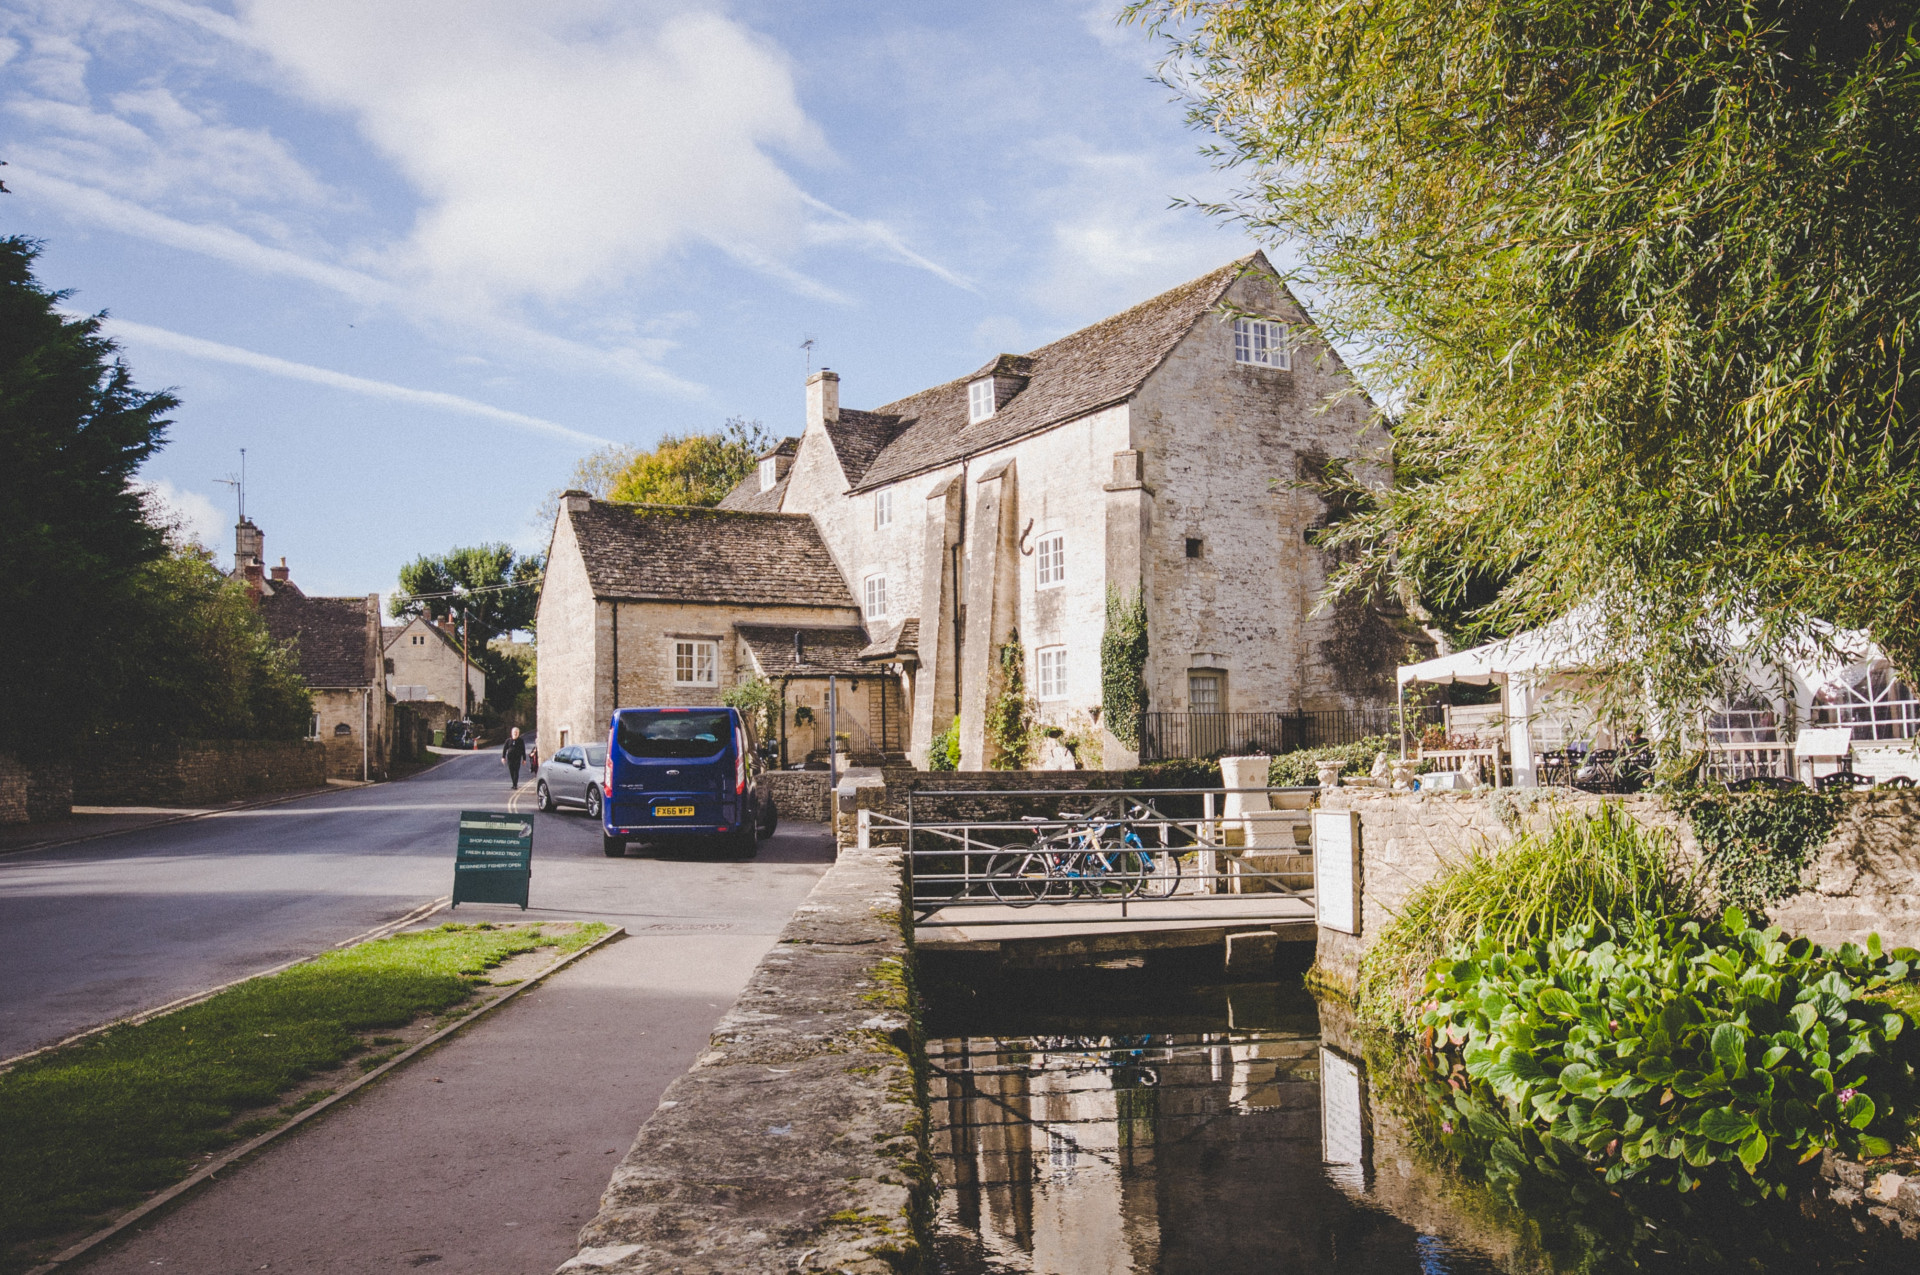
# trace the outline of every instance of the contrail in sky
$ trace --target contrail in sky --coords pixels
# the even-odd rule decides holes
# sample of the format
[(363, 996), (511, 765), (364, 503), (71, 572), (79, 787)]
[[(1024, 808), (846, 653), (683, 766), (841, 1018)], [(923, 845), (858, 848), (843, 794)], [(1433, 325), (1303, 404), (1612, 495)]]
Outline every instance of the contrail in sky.
[(110, 316), (104, 323), (108, 334), (214, 361), (237, 365), (291, 379), (322, 385), (370, 397), (415, 404), (483, 418), (597, 447), (612, 444), (609, 440), (544, 419), (503, 409), (451, 393), (419, 389), (355, 376)]

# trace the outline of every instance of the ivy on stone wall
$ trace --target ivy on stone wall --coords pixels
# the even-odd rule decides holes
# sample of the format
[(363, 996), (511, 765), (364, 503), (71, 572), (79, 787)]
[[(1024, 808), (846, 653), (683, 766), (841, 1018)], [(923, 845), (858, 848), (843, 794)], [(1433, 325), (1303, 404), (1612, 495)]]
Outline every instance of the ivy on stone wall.
[(1839, 814), (1839, 798), (1796, 787), (1776, 792), (1702, 794), (1680, 803), (1691, 824), (1705, 864), (1712, 875), (1720, 903), (1758, 911), (1799, 889), (1801, 873), (1817, 848), (1831, 835)]
[(1108, 587), (1105, 628), (1101, 644), (1102, 703), (1106, 729), (1128, 749), (1139, 749), (1141, 718), (1146, 709), (1144, 670), (1148, 654), (1148, 633), (1143, 591), (1135, 590), (1129, 595), (1113, 585)]
[(988, 768), (1017, 770), (1027, 768), (1033, 749), (1031, 706), (1024, 692), (1024, 647), (1016, 630), (997, 651), (1001, 675), (1001, 690), (987, 710), (985, 725), (989, 755)]

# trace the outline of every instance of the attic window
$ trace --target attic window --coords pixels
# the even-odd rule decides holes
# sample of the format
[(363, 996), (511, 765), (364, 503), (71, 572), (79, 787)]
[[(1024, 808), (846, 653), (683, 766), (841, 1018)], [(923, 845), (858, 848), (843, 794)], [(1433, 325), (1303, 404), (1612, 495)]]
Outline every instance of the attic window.
[(1190, 559), (1201, 559), (1204, 555), (1204, 539), (1196, 537), (1190, 537), (1185, 539), (1185, 556)]
[(777, 460), (773, 457), (768, 457), (759, 461), (759, 487), (762, 492), (772, 489), (778, 481)]
[(969, 386), (969, 423), (976, 423), (989, 419), (996, 413), (996, 398), (994, 381), (990, 378), (984, 378), (973, 382)]
[(1235, 319), (1234, 324), (1235, 362), (1290, 371), (1290, 334), (1287, 325), (1274, 321), (1251, 319)]

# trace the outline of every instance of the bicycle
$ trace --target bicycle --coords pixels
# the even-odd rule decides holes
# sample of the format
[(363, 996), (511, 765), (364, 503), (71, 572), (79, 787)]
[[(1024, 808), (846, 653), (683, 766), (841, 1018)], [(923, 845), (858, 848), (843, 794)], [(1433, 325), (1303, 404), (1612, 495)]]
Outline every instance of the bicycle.
[[(1082, 821), (1051, 833), (1037, 833), (1031, 846), (997, 855), (988, 865), (988, 886), (996, 900), (1019, 908), (1046, 898), (1075, 897), (1169, 897), (1177, 890), (1181, 871), (1178, 856), (1169, 850), (1147, 850), (1133, 823), (1148, 812), (1136, 805), (1122, 821), (1062, 811), (1060, 819)], [(1022, 821), (1043, 823), (1047, 820), (1030, 816)]]

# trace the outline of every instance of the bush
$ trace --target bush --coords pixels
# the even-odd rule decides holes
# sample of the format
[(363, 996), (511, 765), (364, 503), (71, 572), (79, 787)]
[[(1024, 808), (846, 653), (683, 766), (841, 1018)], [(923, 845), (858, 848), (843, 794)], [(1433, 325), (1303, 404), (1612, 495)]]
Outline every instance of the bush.
[(1514, 949), (1577, 924), (1600, 924), (1631, 932), (1650, 923), (1695, 915), (1703, 905), (1695, 882), (1682, 870), (1669, 834), (1639, 827), (1616, 804), (1603, 804), (1595, 814), (1559, 814), (1544, 833), (1525, 832), (1503, 849), (1477, 845), (1464, 859), (1415, 890), (1361, 959), (1356, 993), (1357, 1011), (1373, 1025), (1404, 1032), (1412, 1025), (1435, 964), (1455, 946), (1481, 935), (1503, 949)]
[[(1512, 1124), (1528, 1126), (1579, 1154), (1609, 1185), (1636, 1179), (1686, 1192), (1713, 1175), (1739, 1195), (1779, 1198), (1823, 1149), (1851, 1156), (1887, 1154), (1912, 1101), (1914, 1037), (1907, 1014), (1873, 997), (1905, 979), (1919, 953), (1907, 948), (1883, 957), (1878, 938), (1833, 950), (1751, 927), (1744, 912), (1732, 908), (1716, 923), (1674, 920), (1622, 932), (1603, 923), (1575, 924), (1518, 951), (1490, 933), (1435, 972), (1432, 1004), (1422, 1017), (1442, 1061), (1475, 1085), (1474, 1098), (1498, 1103)], [(1493, 1158), (1525, 1156), (1524, 1148), (1482, 1122), (1481, 1132), (1494, 1137)]]
[(1684, 807), (1722, 904), (1758, 911), (1799, 889), (1801, 873), (1814, 851), (1830, 835), (1838, 817), (1839, 798), (1799, 787), (1776, 792), (1724, 793), (1696, 796)]
[(1377, 756), (1383, 751), (1397, 757), (1399, 749), (1398, 740), (1387, 736), (1375, 736), (1345, 744), (1290, 752), (1274, 757), (1269, 770), (1269, 784), (1281, 787), (1313, 786), (1318, 784), (1317, 764), (1323, 761), (1338, 761), (1342, 764), (1341, 775), (1361, 775), (1369, 772)]
[(932, 771), (954, 771), (958, 769), (959, 759), (959, 718), (955, 717), (947, 731), (933, 737), (929, 744), (927, 755), (928, 769)]

